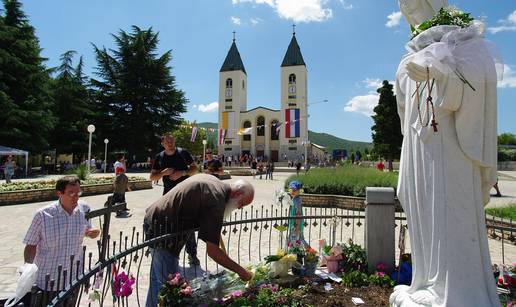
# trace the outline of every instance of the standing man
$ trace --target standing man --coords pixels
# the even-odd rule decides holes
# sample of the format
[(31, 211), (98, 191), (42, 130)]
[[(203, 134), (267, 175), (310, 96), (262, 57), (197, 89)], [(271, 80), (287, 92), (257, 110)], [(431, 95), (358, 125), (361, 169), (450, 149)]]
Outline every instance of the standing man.
[[(50, 279), (58, 281), (58, 264), (70, 272), (72, 279), (77, 278), (76, 273), (80, 271), (75, 264), (77, 260), (81, 261), (78, 268), (82, 267), (83, 258), (82, 249), (83, 237), (86, 236), (92, 239), (96, 238), (100, 233), (100, 229), (92, 229), (91, 223), (85, 219), (85, 212), (89, 210), (85, 202), (78, 202), (81, 194), (80, 181), (76, 176), (64, 176), (57, 181), (56, 186), (58, 201), (40, 209), (35, 214), (23, 241), (26, 245), (24, 251), (24, 263), (34, 263), (38, 266), (36, 286), (52, 297), (57, 292), (50, 292), (45, 280), (46, 274), (50, 274)], [(74, 306), (76, 295), (67, 302), (65, 306)], [(53, 286), (53, 291), (63, 290), (63, 284)], [(70, 259), (73, 254), (74, 260), (70, 264)]]
[(199, 238), (206, 242), (208, 256), (220, 265), (238, 274), (242, 280), (247, 281), (252, 278), (252, 273), (248, 271), (228, 257), (225, 251), (219, 247), (222, 226), (224, 218), (229, 216), (233, 210), (241, 208), (251, 203), (254, 197), (254, 187), (244, 180), (239, 180), (232, 184), (228, 184), (208, 174), (199, 174), (180, 183), (171, 191), (152, 204), (146, 211), (144, 222), (144, 229), (148, 239), (171, 233), (182, 233), (176, 237), (170, 239), (161, 246), (152, 247), (152, 257), (149, 288), (146, 303), (147, 307), (154, 307), (158, 305), (158, 293), (169, 274), (179, 272), (179, 255), (181, 250), (191, 233), (185, 230), (199, 227)]
[(219, 178), (219, 176), (224, 174), (223, 166), (221, 161), (217, 158), (214, 158), (211, 149), (206, 149), (206, 160), (203, 166), (203, 169), (204, 173), (207, 173)]
[[(171, 190), (179, 183), (191, 176), (196, 174), (198, 169), (192, 157), (188, 151), (182, 148), (176, 147), (175, 140), (171, 134), (166, 134), (161, 137), (161, 144), (165, 149), (156, 156), (151, 170), (150, 179), (152, 181), (157, 181), (162, 178), (164, 184), (163, 195), (167, 194)], [(189, 256), (189, 264), (194, 265), (199, 265), (200, 261), (197, 257), (197, 247), (195, 235), (191, 235), (186, 245), (186, 249)]]

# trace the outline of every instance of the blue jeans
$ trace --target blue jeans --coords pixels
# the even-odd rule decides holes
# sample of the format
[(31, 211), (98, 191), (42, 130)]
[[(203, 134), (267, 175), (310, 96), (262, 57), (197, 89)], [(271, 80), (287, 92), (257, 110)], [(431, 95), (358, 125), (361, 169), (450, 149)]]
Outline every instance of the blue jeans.
[(197, 245), (195, 231), (194, 233), (193, 231), (189, 233), (189, 236), (185, 244), (186, 253), (192, 257), (195, 257), (197, 254)]
[(175, 273), (179, 272), (179, 259), (171, 254), (168, 250), (160, 248), (151, 250), (152, 258), (150, 273), (150, 282), (146, 302), (146, 307), (158, 307), (158, 295), (163, 283), (165, 283), (169, 274)]

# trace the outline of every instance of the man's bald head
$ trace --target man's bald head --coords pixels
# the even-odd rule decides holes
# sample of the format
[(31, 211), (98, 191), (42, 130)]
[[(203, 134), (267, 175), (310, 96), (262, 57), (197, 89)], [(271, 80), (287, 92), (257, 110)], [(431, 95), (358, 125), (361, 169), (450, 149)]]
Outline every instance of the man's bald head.
[(231, 184), (231, 193), (230, 198), (238, 201), (238, 208), (241, 208), (249, 204), (253, 201), (254, 197), (254, 187), (247, 181), (241, 179)]

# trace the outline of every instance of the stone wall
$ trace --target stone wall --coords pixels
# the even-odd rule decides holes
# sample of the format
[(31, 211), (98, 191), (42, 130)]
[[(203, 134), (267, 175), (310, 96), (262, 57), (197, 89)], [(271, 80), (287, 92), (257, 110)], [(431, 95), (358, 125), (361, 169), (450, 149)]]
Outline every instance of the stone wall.
[(503, 162), (498, 162), (498, 170), (501, 171), (516, 171), (516, 161), (501, 161)]
[[(339, 208), (354, 210), (365, 210), (365, 197), (359, 197), (336, 195), (320, 194), (301, 194), (302, 203), (304, 207), (323, 207), (327, 206), (331, 207), (336, 206)], [(402, 209), (397, 198), (395, 198), (395, 204), (397, 212), (401, 212)]]
[[(0, 192), (0, 206), (5, 205), (38, 202), (54, 200), (56, 199), (56, 190), (52, 188), (50, 189), (26, 190), (6, 192)], [(108, 184), (86, 185), (80, 186), (84, 196), (103, 194), (108, 194), (113, 192), (113, 184)], [(132, 191), (146, 189), (151, 189), (152, 185), (151, 181), (135, 181), (129, 182), (129, 186)]]

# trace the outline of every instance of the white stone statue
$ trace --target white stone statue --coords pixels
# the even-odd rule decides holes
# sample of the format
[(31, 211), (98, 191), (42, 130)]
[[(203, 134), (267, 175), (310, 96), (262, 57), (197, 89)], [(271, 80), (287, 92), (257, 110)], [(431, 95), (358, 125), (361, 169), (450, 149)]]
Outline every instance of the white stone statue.
[[(408, 54), (403, 57), (397, 72), (396, 89), (398, 108), (404, 138), (401, 156), (398, 195), (407, 217), (412, 253), (413, 277), (411, 286), (397, 286), (390, 298), (391, 306), (448, 306), (452, 307), (475, 306), (500, 306), (492, 271), (486, 232), (484, 206), (489, 200), (489, 190), (496, 181), (497, 146), (496, 121), (497, 108), (496, 87), (497, 78), (494, 62), (483, 39), (483, 24), (473, 21), (469, 27), (449, 26), (436, 26), (422, 32), (407, 44)], [(410, 24), (415, 27), (436, 14), (440, 8), (447, 5), (447, 0), (399, 0), (402, 13)], [(428, 96), (432, 97), (434, 108), (427, 101)]]

